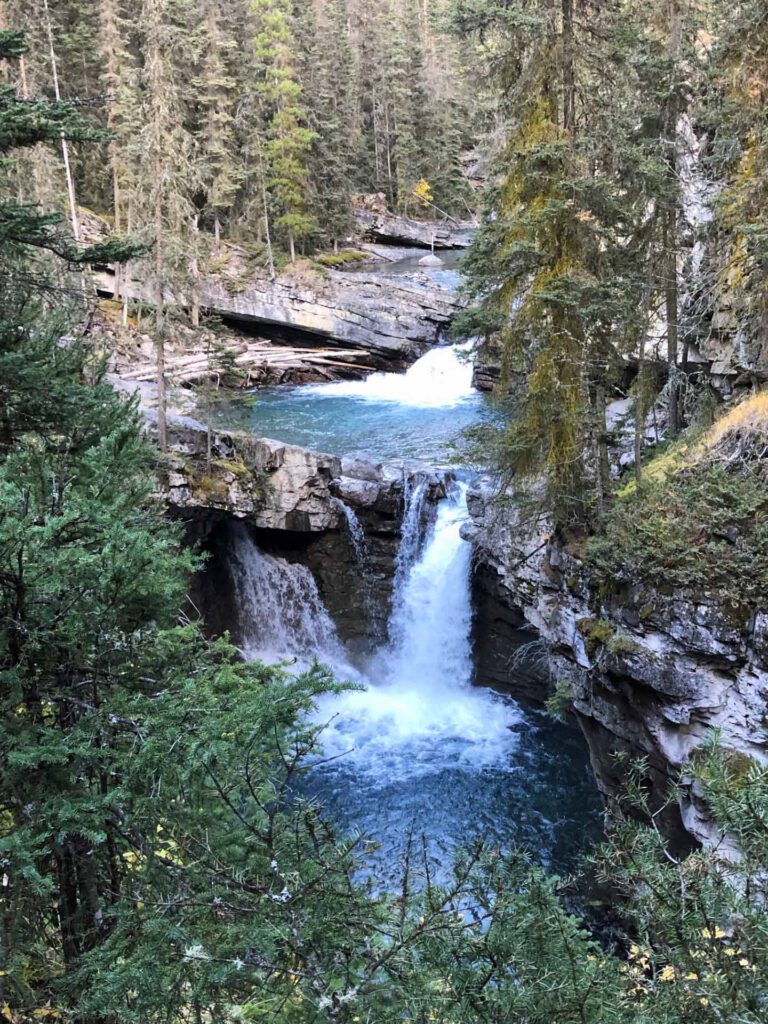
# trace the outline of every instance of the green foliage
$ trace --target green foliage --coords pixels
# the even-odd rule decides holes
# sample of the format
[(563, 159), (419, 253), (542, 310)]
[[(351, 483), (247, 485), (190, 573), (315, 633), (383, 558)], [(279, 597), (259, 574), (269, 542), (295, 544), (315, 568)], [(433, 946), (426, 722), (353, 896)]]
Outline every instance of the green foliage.
[(590, 540), (585, 554), (599, 581), (608, 586), (643, 583), (666, 592), (669, 588), (716, 595), (721, 602), (737, 607), (759, 604), (768, 586), (768, 505), (763, 477), (748, 472), (732, 471), (715, 461), (706, 459), (684, 466), (657, 481), (652, 475), (638, 491), (617, 501), (601, 535)]
[[(501, 54), (499, 78), (504, 90), (504, 140), (486, 202), (486, 218), (466, 262), (467, 292), (477, 307), (460, 318), (456, 332), (493, 336), (501, 351), (501, 390), (518, 383), (502, 469), (522, 487), (526, 479), (545, 480), (544, 502), (558, 524), (595, 524), (606, 512), (610, 495), (606, 403), (626, 364), (645, 349), (653, 308), (665, 307), (670, 366), (677, 367), (680, 176), (676, 165), (684, 144), (678, 137), (679, 120), (692, 86), (703, 74), (702, 53), (695, 45), (699, 17), (676, 3), (636, 5), (621, 2), (602, 4), (583, 17), (571, 0), (554, 7), (541, 0), (512, 4), (457, 2), (456, 16), (460, 29), (493, 39)], [(639, 446), (643, 443), (647, 390), (644, 384), (638, 404)], [(672, 423), (679, 385), (666, 391)]]
[[(136, 241), (125, 237), (116, 237), (86, 248), (80, 246), (62, 229), (59, 213), (43, 213), (34, 203), (14, 200), (7, 190), (0, 203), (0, 288), (14, 287), (22, 276), (40, 283), (45, 276), (45, 270), (36, 268), (45, 254), (54, 254), (73, 266), (96, 262), (120, 262), (142, 252)], [(0, 180), (7, 187), (20, 150), (26, 150), (44, 143), (60, 143), (62, 139), (69, 141), (94, 142), (104, 138), (104, 133), (88, 125), (76, 104), (48, 100), (24, 101), (11, 86), (4, 84), (0, 86)], [(28, 50), (22, 33), (2, 29), (0, 33), (0, 62), (22, 59)]]
[(335, 268), (344, 267), (358, 262), (362, 262), (370, 259), (370, 254), (352, 249), (343, 249), (335, 253), (325, 253), (315, 258), (315, 262), (326, 268)]
[(747, 341), (749, 361), (760, 364), (766, 359), (765, 327), (768, 310), (768, 293), (765, 286), (765, 268), (768, 257), (768, 190), (766, 186), (768, 161), (768, 133), (763, 116), (768, 92), (766, 65), (768, 58), (768, 16), (763, 4), (751, 0), (739, 4), (724, 17), (716, 44), (714, 62), (714, 87), (702, 114), (714, 139), (708, 161), (708, 171), (724, 185), (715, 203), (716, 222), (723, 253), (715, 260), (715, 272), (720, 276), (714, 291), (716, 302), (721, 291), (725, 302), (733, 303), (734, 294), (740, 307), (741, 330)]

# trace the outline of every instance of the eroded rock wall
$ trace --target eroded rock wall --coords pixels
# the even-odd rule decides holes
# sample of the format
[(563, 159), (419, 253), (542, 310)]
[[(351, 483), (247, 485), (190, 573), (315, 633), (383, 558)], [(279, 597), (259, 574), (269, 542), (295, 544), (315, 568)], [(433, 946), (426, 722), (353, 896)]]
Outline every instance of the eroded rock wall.
[[(550, 536), (547, 523), (528, 521), (509, 505), (498, 511), (488, 491), (475, 493), (471, 505), (473, 521), (465, 532), (475, 546), (475, 582), (489, 606), (508, 610), (507, 631), (522, 619), (550, 648), (548, 690), (565, 690), (588, 740), (597, 781), (609, 803), (617, 798), (625, 778), (627, 757), (647, 759), (647, 784), (655, 810), (665, 806), (671, 787), (715, 729), (720, 730), (723, 747), (732, 755), (768, 762), (768, 614), (759, 608), (747, 616), (720, 603), (717, 594), (661, 593), (641, 587), (619, 587), (609, 594), (598, 592), (577, 553)], [(665, 829), (683, 843), (688, 839), (704, 842), (714, 839), (709, 815), (692, 780), (684, 786), (679, 802), (660, 813)], [(477, 627), (490, 633), (499, 629), (492, 620)]]
[[(319, 270), (306, 263), (287, 269), (273, 280), (262, 270), (253, 267), (243, 247), (228, 243), (223, 249), (218, 271), (200, 279), (197, 299), (201, 308), (222, 316), (252, 324), (276, 325), (315, 336), (318, 340), (365, 350), (394, 369), (407, 367), (437, 341), (443, 331), (462, 308), (463, 303), (452, 290), (441, 285), (425, 274), (389, 276), (372, 273)], [(150, 302), (151, 296), (141, 281), (123, 282), (123, 291), (133, 298)], [(99, 290), (110, 294), (114, 288), (114, 276), (103, 271), (97, 276)], [(190, 297), (167, 292), (167, 305), (191, 305)]]
[[(192, 593), (214, 632), (236, 629), (237, 613), (231, 606), (231, 586), (226, 567), (229, 523), (245, 521), (256, 544), (266, 552), (309, 567), (342, 640), (361, 652), (386, 639), (406, 496), (416, 480), (428, 482), (423, 511), (425, 522), (434, 514), (438, 500), (445, 496), (446, 476), (403, 463), (379, 464), (361, 455), (342, 459), (275, 441), (238, 434), (214, 433), (211, 438), (211, 459), (207, 455), (208, 439), (205, 430), (172, 425), (171, 447), (161, 474), (161, 495), (173, 517), (186, 523), (190, 540), (206, 549), (211, 557)], [(356, 544), (349, 518), (363, 529), (364, 541)]]

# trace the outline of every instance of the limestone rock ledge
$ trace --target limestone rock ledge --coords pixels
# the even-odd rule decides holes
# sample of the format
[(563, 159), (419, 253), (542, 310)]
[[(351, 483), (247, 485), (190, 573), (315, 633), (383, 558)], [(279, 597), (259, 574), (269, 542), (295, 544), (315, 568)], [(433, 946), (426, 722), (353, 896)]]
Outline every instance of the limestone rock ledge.
[(467, 249), (471, 244), (476, 230), (476, 223), (408, 219), (384, 210), (369, 210), (355, 209), (355, 219), (359, 232), (375, 241), (430, 249), (433, 242), (437, 250)]
[(430, 473), (418, 467), (400, 463), (383, 464), (370, 461), (364, 454), (341, 458), (267, 438), (257, 438), (247, 434), (212, 432), (210, 460), (207, 451), (208, 441), (206, 429), (176, 420), (171, 423), (171, 447), (160, 469), (160, 495), (174, 512), (220, 514), (244, 520), (259, 529), (311, 534), (342, 529), (345, 521), (344, 504), (360, 514), (371, 510), (395, 518), (400, 512), (407, 481), (416, 476), (428, 476), (429, 485), (428, 504), (445, 495), (445, 474)]
[[(246, 250), (230, 242), (222, 247), (219, 270), (200, 279), (197, 296), (202, 309), (244, 324), (277, 326), (284, 331), (300, 332), (305, 341), (314, 338), (317, 344), (334, 344), (363, 350), (378, 358), (377, 365), (395, 369), (408, 366), (431, 347), (464, 305), (455, 293), (424, 274), (389, 276), (368, 272), (319, 271), (305, 262), (284, 271), (273, 281), (249, 261)], [(133, 298), (151, 301), (149, 290), (136, 279), (121, 286)], [(115, 289), (114, 275), (106, 270), (97, 275), (99, 290), (109, 295)], [(169, 289), (165, 297), (168, 305), (190, 305), (189, 296), (174, 295)]]
[(217, 432), (212, 438), (210, 465), (207, 456), (207, 438), (203, 430), (173, 426), (171, 450), (161, 473), (161, 494), (174, 511), (220, 513), (238, 519), (246, 519), (259, 528), (310, 532), (338, 528), (341, 514), (333, 501), (330, 489), (331, 481), (340, 475), (341, 465), (338, 459), (273, 440)]
[(609, 597), (595, 591), (583, 562), (548, 533), (545, 523), (532, 528), (512, 510), (495, 511), (488, 489), (474, 492), (470, 505), (472, 520), (464, 532), (473, 543), (477, 584), (507, 608), (513, 625), (523, 620), (550, 647), (550, 689), (566, 689), (587, 739), (597, 780), (610, 806), (622, 789), (627, 757), (648, 759), (647, 786), (666, 832), (684, 842), (713, 842), (712, 822), (693, 780), (684, 785), (678, 806), (663, 809), (671, 783), (683, 774), (696, 751), (718, 730), (726, 753), (768, 763), (768, 610), (753, 608), (749, 617), (721, 605), (716, 593), (695, 594), (680, 592), (664, 595), (639, 586), (619, 585)]
[[(231, 600), (232, 586), (227, 539), (233, 519), (246, 522), (257, 545), (267, 553), (305, 565), (311, 570), (341, 639), (366, 650), (386, 637), (406, 496), (415, 479), (428, 484), (421, 512), (425, 528), (446, 491), (447, 475), (403, 462), (381, 464), (362, 453), (341, 459), (270, 439), (241, 434), (212, 434), (210, 462), (206, 429), (175, 420), (171, 425), (171, 448), (161, 468), (160, 494), (173, 518), (185, 522), (189, 539), (201, 545), (212, 557), (194, 586), (196, 606), (214, 632), (236, 628), (238, 613)], [(361, 548), (359, 529), (365, 537)]]

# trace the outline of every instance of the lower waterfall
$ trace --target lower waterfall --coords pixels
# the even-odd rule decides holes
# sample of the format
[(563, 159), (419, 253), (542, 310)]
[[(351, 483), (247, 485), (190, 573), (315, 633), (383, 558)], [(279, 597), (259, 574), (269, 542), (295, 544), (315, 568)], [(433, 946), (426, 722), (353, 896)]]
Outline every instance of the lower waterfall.
[(454, 484), (449, 496), (440, 502), (436, 520), (425, 539), (416, 537), (426, 484), (415, 484), (406, 508), (388, 643), (373, 654), (363, 671), (365, 689), (330, 698), (319, 707), (318, 716), (329, 721), (323, 744), (327, 753), (354, 765), (357, 772), (373, 778), (408, 778), (443, 771), (447, 762), (472, 764), (476, 767), (505, 762), (516, 741), (509, 727), (519, 718), (513, 705), (489, 691), (472, 687), (471, 619), (471, 546), (460, 537), (461, 526), (467, 517), (465, 484)]
[(341, 831), (358, 831), (375, 842), (366, 852), (365, 867), (383, 887), (395, 887), (410, 834), (423, 835), (433, 879), (447, 882), (455, 851), (479, 835), (495, 846), (522, 845), (532, 850), (540, 862), (567, 870), (589, 834), (599, 835), (598, 802), (581, 740), (574, 731), (487, 688), (472, 686), (471, 549), (459, 532), (467, 515), (465, 486), (451, 486), (430, 524), (424, 505), (426, 488), (415, 482), (408, 491), (388, 641), (353, 670), (308, 568), (261, 552), (244, 526), (236, 526), (231, 543), (231, 562), (243, 624), (242, 643), (245, 656), (267, 660), (298, 660), (297, 671), (315, 657), (334, 668), (338, 679), (354, 681), (360, 689), (322, 698), (312, 717), (323, 728), (321, 762), (301, 778), (300, 794), (321, 804)]

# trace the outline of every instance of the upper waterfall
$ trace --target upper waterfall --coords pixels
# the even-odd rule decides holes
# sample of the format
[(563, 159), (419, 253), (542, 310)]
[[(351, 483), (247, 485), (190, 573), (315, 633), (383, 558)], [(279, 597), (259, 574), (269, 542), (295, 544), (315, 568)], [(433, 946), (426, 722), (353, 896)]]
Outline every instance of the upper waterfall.
[(466, 354), (471, 350), (472, 343), (455, 346), (443, 346), (431, 349), (404, 373), (375, 373), (362, 381), (344, 381), (331, 384), (305, 386), (301, 391), (305, 394), (312, 394), (328, 397), (354, 398), (372, 402), (390, 402), (405, 406), (428, 408), (442, 408), (452, 406), (473, 395), (472, 381), (473, 367)]
[(458, 483), (456, 494), (441, 503), (431, 540), (396, 590), (390, 632), (393, 646), (388, 674), (390, 681), (398, 685), (412, 686), (424, 691), (464, 688), (470, 685), (472, 672), (471, 639), (472, 612), (469, 581), (471, 564), (471, 546), (460, 538), (461, 525), (466, 520), (466, 485)]

